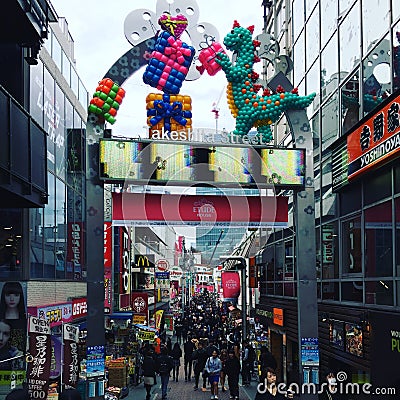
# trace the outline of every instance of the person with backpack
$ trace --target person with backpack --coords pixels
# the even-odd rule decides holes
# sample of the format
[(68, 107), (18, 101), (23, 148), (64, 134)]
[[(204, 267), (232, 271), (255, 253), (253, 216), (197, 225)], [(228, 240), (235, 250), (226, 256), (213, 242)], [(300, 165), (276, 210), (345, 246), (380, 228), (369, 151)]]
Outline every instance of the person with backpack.
[(161, 380), (162, 399), (165, 400), (167, 397), (167, 392), (170, 375), (170, 372), (173, 368), (173, 362), (172, 358), (168, 354), (168, 350), (166, 346), (161, 346), (161, 353), (158, 357), (156, 362), (157, 372), (159, 373)]
[(250, 385), (251, 379), (251, 374), (254, 366), (254, 362), (256, 358), (255, 350), (254, 349), (250, 343), (246, 341), (244, 344), (244, 347), (242, 355), (242, 382), (244, 386), (246, 386)]

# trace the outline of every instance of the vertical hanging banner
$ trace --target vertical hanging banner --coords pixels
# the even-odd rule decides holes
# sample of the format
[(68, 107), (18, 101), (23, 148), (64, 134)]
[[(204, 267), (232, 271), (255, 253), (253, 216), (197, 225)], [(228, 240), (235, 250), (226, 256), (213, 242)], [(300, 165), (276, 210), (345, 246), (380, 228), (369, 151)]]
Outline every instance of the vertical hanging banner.
[(50, 320), (40, 319), (36, 317), (30, 316), (28, 329), (29, 339), (29, 353), (27, 357), (28, 364), (27, 369), (27, 379), (29, 395), (31, 399), (46, 399), (48, 392), (51, 363), (51, 351)]
[(240, 276), (238, 272), (222, 272), (221, 277), (223, 293), (224, 300), (235, 300), (239, 297), (240, 293)]
[(158, 330), (160, 330), (161, 326), (161, 322), (164, 311), (162, 310), (157, 310), (155, 314), (155, 328)]
[(78, 380), (78, 367), (78, 350), (77, 345), (79, 338), (79, 328), (75, 326), (68, 324), (63, 324), (63, 365), (62, 384), (64, 384), (66, 388), (75, 388), (77, 384)]
[(132, 301), (131, 306), (133, 313), (133, 323), (144, 323), (138, 321), (144, 321), (144, 320), (148, 321), (148, 294), (144, 292), (133, 292), (132, 295)]

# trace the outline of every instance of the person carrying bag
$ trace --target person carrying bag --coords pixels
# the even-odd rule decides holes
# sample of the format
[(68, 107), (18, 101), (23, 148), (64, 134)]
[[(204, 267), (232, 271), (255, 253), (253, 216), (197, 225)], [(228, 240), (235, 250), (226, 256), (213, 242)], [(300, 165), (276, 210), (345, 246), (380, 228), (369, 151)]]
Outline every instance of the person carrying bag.
[(150, 400), (151, 396), (151, 389), (156, 383), (156, 363), (154, 357), (154, 352), (150, 349), (147, 354), (145, 356), (142, 367), (144, 384), (146, 391), (146, 400)]

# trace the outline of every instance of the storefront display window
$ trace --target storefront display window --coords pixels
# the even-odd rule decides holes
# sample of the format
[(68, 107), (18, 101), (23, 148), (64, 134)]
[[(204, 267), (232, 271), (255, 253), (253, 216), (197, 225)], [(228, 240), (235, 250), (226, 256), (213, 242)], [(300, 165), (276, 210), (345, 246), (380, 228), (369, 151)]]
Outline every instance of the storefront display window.
[[(306, 55), (306, 69), (307, 71), (314, 62), (316, 58), (319, 53), (319, 36), (320, 38), (319, 29), (319, 7), (316, 7), (313, 11), (311, 16), (306, 25), (306, 46), (307, 50)], [(307, 4), (312, 2), (307, 0)], [(309, 90), (308, 93), (312, 93)]]
[(361, 203), (361, 185), (358, 183), (353, 183), (350, 188), (342, 190), (339, 195), (340, 201), (340, 211), (341, 215), (345, 215), (359, 210)]
[(363, 54), (369, 51), (371, 46), (376, 40), (380, 38), (389, 27), (390, 20), (389, 5), (389, 0), (376, 0), (372, 2), (372, 3), (362, 7), (362, 17), (363, 39)]
[(326, 98), (337, 89), (339, 80), (338, 71), (338, 57), (332, 57), (332, 54), (336, 54), (338, 50), (338, 42), (337, 35), (334, 35), (322, 51), (321, 56), (321, 99), (322, 101)]
[(361, 215), (353, 218), (346, 221), (342, 222), (342, 231), (341, 235), (342, 241), (342, 275), (355, 274), (362, 274), (361, 245)]
[(363, 302), (363, 282), (361, 281), (351, 281), (347, 282), (342, 282), (341, 287), (341, 300), (344, 301), (354, 302), (361, 303)]
[(365, 281), (365, 288), (366, 292), (365, 297), (365, 302), (368, 304), (372, 304), (387, 305), (392, 306), (394, 301), (393, 294), (393, 281), (388, 281), (381, 280), (377, 281)]
[(364, 204), (366, 205), (371, 204), (380, 200), (390, 197), (392, 192), (391, 185), (391, 171), (387, 170), (385, 171), (381, 169), (377, 174), (367, 176), (369, 177), (365, 180), (363, 189), (364, 197)]
[(381, 277), (392, 276), (393, 272), (393, 253), (392, 216), (392, 203), (390, 201), (365, 210), (365, 273), (367, 277)]
[(361, 33), (360, 26), (360, 4), (357, 2), (352, 8), (339, 27), (340, 53), (340, 70), (341, 74), (351, 72), (360, 58), (360, 37)]
[(349, 80), (342, 85), (340, 89), (341, 105), (341, 123), (342, 135), (347, 132), (357, 124), (360, 118), (359, 81), (359, 73), (360, 72), (356, 71)]

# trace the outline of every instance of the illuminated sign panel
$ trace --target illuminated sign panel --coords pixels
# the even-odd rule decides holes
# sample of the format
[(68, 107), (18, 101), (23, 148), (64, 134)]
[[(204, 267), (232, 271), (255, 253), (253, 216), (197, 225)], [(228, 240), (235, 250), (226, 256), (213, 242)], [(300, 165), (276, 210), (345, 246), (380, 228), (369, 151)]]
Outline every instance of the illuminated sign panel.
[(101, 139), (100, 144), (100, 178), (106, 181), (113, 182), (117, 181), (141, 184), (156, 184), (186, 185), (191, 182), (208, 183), (214, 183), (221, 186), (234, 187), (240, 186), (251, 187), (259, 187), (300, 188), (304, 186), (305, 164), (305, 149), (288, 149), (259, 146), (233, 145), (214, 145), (207, 143), (180, 142), (143, 140), (137, 141), (109, 139)]

